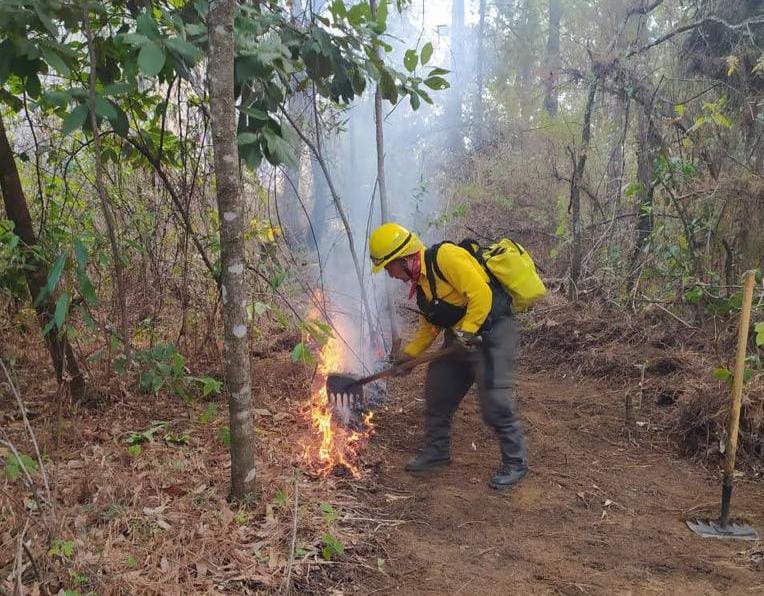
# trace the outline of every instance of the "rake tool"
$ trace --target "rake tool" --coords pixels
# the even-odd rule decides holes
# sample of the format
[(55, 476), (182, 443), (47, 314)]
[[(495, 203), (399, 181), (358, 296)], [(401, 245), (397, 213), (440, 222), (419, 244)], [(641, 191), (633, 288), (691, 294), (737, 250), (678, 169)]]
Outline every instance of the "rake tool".
[(730, 539), (748, 540), (757, 541), (759, 537), (755, 529), (746, 524), (730, 522), (729, 517), (739, 426), (739, 420), (741, 408), (745, 360), (755, 275), (753, 271), (748, 271), (746, 275), (742, 306), (732, 393), (732, 404), (729, 423), (728, 440), (723, 478), (722, 492), (721, 511), (719, 520), (708, 520), (686, 521), (689, 528), (698, 535), (705, 538)]
[(387, 368), (373, 374), (360, 378), (354, 375), (339, 373), (328, 374), (326, 385), (330, 405), (346, 422), (349, 417), (352, 409), (365, 404), (363, 388), (368, 383), (385, 378), (397, 375), (410, 370), (422, 364), (433, 361), (453, 353), (459, 349), (456, 344), (441, 350), (416, 357), (400, 365)]

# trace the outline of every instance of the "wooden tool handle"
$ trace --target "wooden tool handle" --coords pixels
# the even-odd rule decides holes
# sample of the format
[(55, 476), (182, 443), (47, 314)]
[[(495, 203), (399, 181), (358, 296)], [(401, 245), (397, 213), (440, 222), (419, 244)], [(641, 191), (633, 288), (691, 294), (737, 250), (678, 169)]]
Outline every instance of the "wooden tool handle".
[(755, 271), (747, 271), (744, 275), (744, 288), (741, 309), (740, 322), (732, 394), (732, 404), (730, 415), (727, 447), (724, 474), (726, 479), (731, 479), (734, 473), (736, 453), (738, 438), (739, 425), (744, 379), (745, 361), (750, 321), (755, 275)]
[(430, 362), (453, 353), (458, 349), (458, 345), (454, 345), (435, 352), (427, 353), (407, 361), (400, 365), (388, 368), (358, 380), (353, 384), (364, 385), (376, 380), (389, 377), (414, 368), (422, 364)]

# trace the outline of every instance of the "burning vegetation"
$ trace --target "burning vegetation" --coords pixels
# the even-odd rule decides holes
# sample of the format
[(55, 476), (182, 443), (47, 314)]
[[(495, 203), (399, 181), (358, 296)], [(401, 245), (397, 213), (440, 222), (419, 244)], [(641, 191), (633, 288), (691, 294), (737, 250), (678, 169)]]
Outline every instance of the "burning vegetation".
[(350, 351), (338, 337), (330, 337), (318, 352), (310, 399), (305, 409), (305, 415), (311, 426), (311, 436), (304, 444), (303, 459), (310, 470), (321, 476), (337, 473), (349, 472), (353, 477), (359, 478), (362, 473), (360, 453), (373, 431), (373, 412), (368, 412), (363, 416), (359, 429), (353, 430), (343, 424), (330, 405), (326, 385), (327, 376), (332, 372), (342, 370)]

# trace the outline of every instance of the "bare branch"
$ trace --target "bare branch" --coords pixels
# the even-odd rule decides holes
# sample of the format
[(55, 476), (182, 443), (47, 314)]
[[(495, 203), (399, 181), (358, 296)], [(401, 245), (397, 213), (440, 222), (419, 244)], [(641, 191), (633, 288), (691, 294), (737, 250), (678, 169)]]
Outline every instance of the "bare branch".
[(205, 265), (218, 286), (220, 286), (220, 275), (210, 260), (203, 247), (200, 240), (193, 229), (189, 214), (185, 208), (178, 192), (170, 180), (161, 163), (156, 156), (152, 155), (146, 146), (132, 138), (127, 138), (128, 142), (139, 151), (154, 169), (162, 181), (164, 186), (168, 193), (186, 230), (195, 246)]
[(27, 519), (22, 530), (19, 532), (17, 552), (14, 567), (14, 572), (16, 577), (17, 589), (19, 596), (23, 596), (23, 582), (22, 577), (24, 569), (23, 566), (23, 549), (25, 536), (29, 525), (29, 519)]
[[(25, 427), (29, 435), (33, 445), (46, 492), (47, 500), (51, 508), (54, 509), (54, 505), (50, 489), (48, 478), (42, 456), (33, 430), (26, 414), (26, 409), (24, 405), (19, 392), (3, 360), (0, 358), (0, 363), (11, 390), (15, 398), (23, 419)], [(18, 455), (12, 445), (10, 447), (14, 452), (22, 468), (25, 472), (30, 483), (32, 482), (30, 476)]]
[(646, 6), (642, 6), (633, 8), (627, 13), (627, 19), (631, 16), (639, 14), (640, 15), (647, 15), (661, 5), (662, 5), (664, 0), (655, 0), (653, 3)]
[(749, 19), (736, 24), (730, 23), (724, 19), (716, 16), (710, 16), (695, 22), (687, 24), (667, 33), (646, 45), (631, 51), (625, 56), (628, 58), (648, 50), (667, 41), (680, 34), (700, 27), (706, 24), (713, 23), (721, 24), (729, 29), (734, 30), (751, 27), (751, 25), (764, 24), (764, 16)]
[(297, 475), (294, 476), (294, 495), (293, 518), (293, 522), (289, 560), (287, 566), (287, 571), (284, 583), (284, 592), (289, 594), (291, 586), (291, 578), (292, 570), (295, 554), (299, 516), (298, 503), (299, 484)]

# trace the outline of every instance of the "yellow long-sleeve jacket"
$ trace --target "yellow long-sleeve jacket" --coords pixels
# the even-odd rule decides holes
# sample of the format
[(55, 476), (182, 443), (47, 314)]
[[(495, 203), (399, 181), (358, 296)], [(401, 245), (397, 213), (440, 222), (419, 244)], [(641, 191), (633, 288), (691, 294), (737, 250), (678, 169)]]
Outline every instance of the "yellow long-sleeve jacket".
[[(477, 333), (490, 312), (492, 304), (492, 293), (487, 273), (476, 259), (460, 246), (449, 243), (443, 243), (436, 253), (437, 264), (445, 280), (434, 273), (435, 289), (438, 299), (457, 306), (466, 306), (465, 316), (453, 327), (471, 333)], [(404, 348), (404, 353), (414, 358), (425, 351), (434, 341), (442, 329), (429, 323), (424, 317), (420, 315), (420, 326), (414, 337)], [(428, 300), (433, 300), (427, 275), (423, 248), (420, 252), (420, 258), (422, 265), (418, 283)]]

